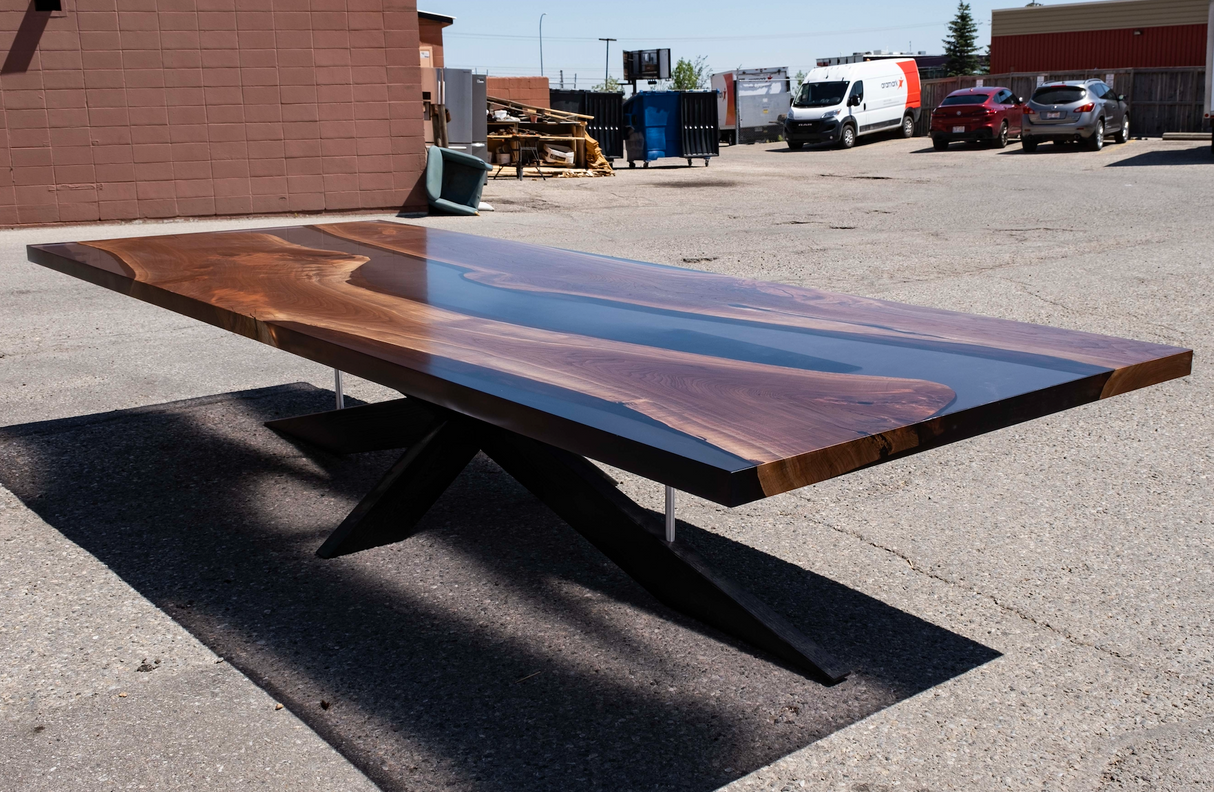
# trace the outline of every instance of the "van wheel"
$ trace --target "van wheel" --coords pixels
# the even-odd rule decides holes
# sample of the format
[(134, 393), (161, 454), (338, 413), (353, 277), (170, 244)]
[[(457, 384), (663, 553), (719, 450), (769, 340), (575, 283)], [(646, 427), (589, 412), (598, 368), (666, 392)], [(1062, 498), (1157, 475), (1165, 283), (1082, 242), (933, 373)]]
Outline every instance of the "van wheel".
[(839, 142), (839, 146), (844, 149), (849, 149), (854, 146), (856, 139), (856, 134), (855, 127), (850, 123), (844, 125), (841, 133), (841, 137)]
[(1009, 131), (1007, 122), (1005, 120), (1001, 125), (998, 135), (993, 139), (992, 144), (994, 148), (1001, 149), (1007, 147)]
[(1022, 137), (1021, 142), (1022, 150), (1027, 153), (1032, 153), (1036, 151), (1038, 146), (1038, 141), (1031, 139)]
[(789, 150), (799, 150), (803, 148), (804, 143), (802, 142), (787, 141), (787, 146)]
[(914, 134), (914, 119), (910, 114), (904, 116), (901, 127), (901, 136), (904, 138), (911, 138)]

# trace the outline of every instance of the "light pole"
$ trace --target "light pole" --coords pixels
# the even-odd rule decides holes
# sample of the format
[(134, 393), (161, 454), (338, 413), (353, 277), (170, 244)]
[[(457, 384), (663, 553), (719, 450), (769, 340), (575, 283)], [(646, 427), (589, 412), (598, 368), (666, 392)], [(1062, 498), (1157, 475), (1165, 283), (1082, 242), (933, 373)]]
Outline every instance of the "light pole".
[(544, 76), (543, 57), (542, 23), (546, 13), (542, 13), (539, 22), (539, 38), (540, 60), (540, 68), (541, 76)]
[(613, 38), (599, 38), (599, 40), (606, 42), (605, 69), (604, 91), (608, 91), (609, 75), (609, 51), (610, 43), (617, 40)]

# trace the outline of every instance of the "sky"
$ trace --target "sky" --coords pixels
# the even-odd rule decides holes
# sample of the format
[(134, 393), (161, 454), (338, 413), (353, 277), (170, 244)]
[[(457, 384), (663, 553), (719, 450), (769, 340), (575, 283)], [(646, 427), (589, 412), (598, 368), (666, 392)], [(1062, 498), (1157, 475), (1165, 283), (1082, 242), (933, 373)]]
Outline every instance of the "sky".
[[(611, 3), (500, 0), (419, 0), (419, 9), (456, 17), (456, 23), (444, 31), (444, 65), (502, 76), (540, 75), (539, 21), (543, 17), (543, 72), (555, 88), (563, 69), (566, 87), (573, 87), (574, 74), (583, 89), (602, 82), (605, 65), (616, 79), (622, 78), (622, 50), (670, 48), (672, 59), (705, 57), (712, 72), (743, 68), (787, 66), (792, 73), (813, 68), (816, 58), (876, 49), (921, 51), (940, 55), (948, 24), (957, 11), (957, 0), (917, 0), (911, 3), (888, 0), (846, 0), (840, 3), (817, 0), (771, 0), (752, 4), (746, 0), (682, 2), (655, 0), (617, 0)], [(977, 23), (980, 48), (989, 44), (991, 9), (1024, 5), (1028, 0), (973, 0), (969, 5)], [(609, 61), (601, 37), (611, 37)]]

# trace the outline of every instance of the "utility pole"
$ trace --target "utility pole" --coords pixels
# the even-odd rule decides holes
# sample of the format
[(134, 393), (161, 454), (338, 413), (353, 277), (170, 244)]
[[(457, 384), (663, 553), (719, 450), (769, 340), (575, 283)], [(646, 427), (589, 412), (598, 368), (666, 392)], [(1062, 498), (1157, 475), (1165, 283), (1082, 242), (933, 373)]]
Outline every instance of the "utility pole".
[(539, 39), (540, 61), (540, 70), (541, 76), (544, 76), (543, 55), (542, 25), (543, 19), (546, 14), (547, 13), (542, 13), (539, 22)]
[(599, 38), (599, 40), (604, 41), (606, 44), (605, 77), (603, 87), (604, 85), (604, 91), (608, 90), (609, 76), (609, 53), (610, 43), (618, 39), (612, 38)]

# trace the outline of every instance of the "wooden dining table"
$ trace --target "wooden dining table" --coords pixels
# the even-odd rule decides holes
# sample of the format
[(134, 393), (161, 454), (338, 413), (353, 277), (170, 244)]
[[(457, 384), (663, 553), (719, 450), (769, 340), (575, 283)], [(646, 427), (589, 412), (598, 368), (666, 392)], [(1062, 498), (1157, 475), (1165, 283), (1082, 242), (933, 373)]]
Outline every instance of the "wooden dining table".
[[(1188, 349), (471, 235), (397, 222), (352, 222), (29, 245), (31, 261), (389, 387), (402, 398), (269, 422), (270, 429), (337, 454), (401, 448), (401, 457), (317, 551), (326, 558), (404, 540), (471, 459), (481, 450), (658, 599), (829, 684), (845, 679), (850, 669), (760, 599), (714, 570), (678, 535), (673, 500), (681, 490), (730, 508), (1004, 427), (1189, 374), (1193, 353)], [(666, 513), (646, 510), (620, 492), (614, 479), (591, 459), (664, 485)]]

